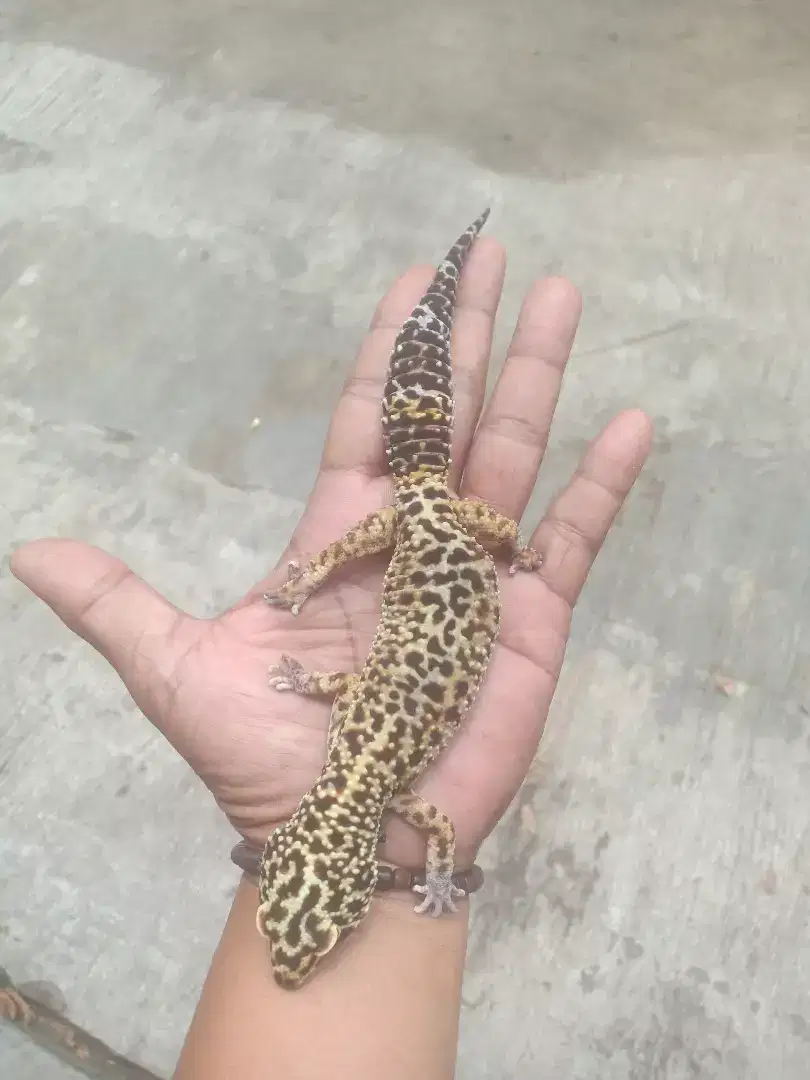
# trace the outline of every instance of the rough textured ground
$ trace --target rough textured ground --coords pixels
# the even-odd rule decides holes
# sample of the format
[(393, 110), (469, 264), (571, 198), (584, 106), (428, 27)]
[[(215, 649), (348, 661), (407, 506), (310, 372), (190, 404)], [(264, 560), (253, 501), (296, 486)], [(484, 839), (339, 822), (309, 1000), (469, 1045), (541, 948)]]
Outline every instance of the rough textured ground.
[[(657, 3), (611, 0), (607, 5), (416, 1), (393, 14), (364, 0), (130, 2), (3, 0), (0, 9), (0, 530), (3, 547), (42, 533), (82, 536), (113, 549), (177, 602), (204, 613), (234, 598), (279, 552), (312, 481), (329, 410), (378, 295), (409, 263), (435, 258), (487, 201), (495, 206), (489, 230), (508, 245), (510, 268), (500, 341), (532, 276), (563, 271), (583, 289), (586, 310), (532, 518), (602, 422), (624, 405), (642, 405), (657, 419), (656, 450), (580, 605), (566, 670), (537, 766), (484, 854), (490, 883), (476, 903), (458, 1076), (596, 1080), (805, 1078), (810, 1047), (810, 979), (807, 796), (810, 773), (810, 647), (808, 574), (810, 413), (808, 20), (799, 0)], [(144, 1066), (169, 1075), (237, 878), (226, 860), (232, 837), (199, 784), (139, 717), (110, 672), (2, 571), (0, 682), (8, 712), (0, 728), (0, 961), (15, 979), (56, 983), (77, 1022)], [(50, 1075), (22, 1059), (17, 1037), (0, 1030), (0, 1071), (9, 1076)]]
[(0, 1031), (0, 1062), (3, 1066), (4, 1075), (14, 1080), (81, 1080), (81, 1074), (34, 1044), (22, 1033), (10, 1027), (4, 1026)]

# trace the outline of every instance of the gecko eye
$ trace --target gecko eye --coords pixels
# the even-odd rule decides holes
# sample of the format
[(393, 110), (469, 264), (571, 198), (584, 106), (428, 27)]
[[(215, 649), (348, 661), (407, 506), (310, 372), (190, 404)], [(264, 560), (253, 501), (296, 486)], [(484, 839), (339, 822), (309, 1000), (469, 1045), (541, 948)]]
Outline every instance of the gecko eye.
[(339, 774), (332, 779), (333, 786), (336, 792), (341, 793), (346, 789), (347, 783), (346, 776)]

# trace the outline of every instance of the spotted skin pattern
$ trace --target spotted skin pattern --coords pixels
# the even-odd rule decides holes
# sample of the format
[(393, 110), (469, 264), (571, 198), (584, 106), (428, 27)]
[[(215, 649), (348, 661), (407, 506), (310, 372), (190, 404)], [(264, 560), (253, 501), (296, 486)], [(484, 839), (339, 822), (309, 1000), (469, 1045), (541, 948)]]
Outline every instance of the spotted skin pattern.
[(382, 422), (388, 463), (395, 487), (394, 505), (375, 512), (313, 558), (303, 570), (293, 562), (287, 583), (264, 598), (297, 614), (305, 600), (339, 568), (364, 556), (392, 550), (383, 586), (381, 618), (368, 656), (360, 673), (309, 672), (288, 655), (269, 674), (274, 689), (333, 699), (326, 760), (322, 773), (289, 820), (270, 835), (261, 860), (258, 929), (269, 940), (274, 976), (281, 987), (299, 987), (327, 953), (360, 923), (369, 910), (377, 878), (377, 849), (386, 812), (393, 812), (424, 833), (427, 843), (425, 885), (413, 887), (424, 895), (416, 911), (435, 915), (454, 910), (458, 891), (453, 884), (455, 837), (452, 821), (412, 791), (425, 768), (447, 744), (471, 706), (486, 669), (498, 630), (500, 605), (496, 568), (488, 549), (499, 549), (511, 555), (510, 572), (538, 568), (541, 556), (522, 546), (516, 523), (482, 502), (458, 499), (448, 487), (453, 411), (450, 344), (456, 289), (465, 258), (488, 215), (488, 210), (465, 231), (440, 265), (428, 291), (402, 327), (391, 355), (383, 399)]

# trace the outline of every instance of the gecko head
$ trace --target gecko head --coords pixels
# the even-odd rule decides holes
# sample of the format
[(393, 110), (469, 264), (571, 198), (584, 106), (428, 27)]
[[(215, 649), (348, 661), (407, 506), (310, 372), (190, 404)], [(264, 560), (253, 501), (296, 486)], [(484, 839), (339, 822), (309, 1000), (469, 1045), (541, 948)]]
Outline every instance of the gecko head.
[(321, 960), (359, 924), (369, 909), (377, 879), (376, 840), (366, 843), (343, 827), (329, 844), (322, 828), (312, 832), (305, 819), (291, 821), (273, 834), (262, 859), (260, 885), (261, 904), (257, 913), (257, 929), (268, 939), (274, 979), (282, 988), (293, 989), (301, 986)]

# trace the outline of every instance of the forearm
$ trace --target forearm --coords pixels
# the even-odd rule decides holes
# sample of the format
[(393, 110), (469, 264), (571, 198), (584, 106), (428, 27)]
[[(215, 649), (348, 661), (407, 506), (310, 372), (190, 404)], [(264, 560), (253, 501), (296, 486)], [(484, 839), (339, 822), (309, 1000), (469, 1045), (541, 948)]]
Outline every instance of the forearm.
[(244, 879), (238, 890), (180, 1058), (174, 1080), (292, 1080), (324, 1076), (337, 1080), (414, 1080), (449, 1080), (454, 1074), (462, 975), (466, 948), (468, 904), (460, 901), (458, 914), (446, 914), (436, 919), (414, 914), (415, 896), (387, 893), (376, 898), (367, 918), (320, 970), (297, 991), (281, 990), (273, 981), (266, 944), (256, 930), (257, 889)]

